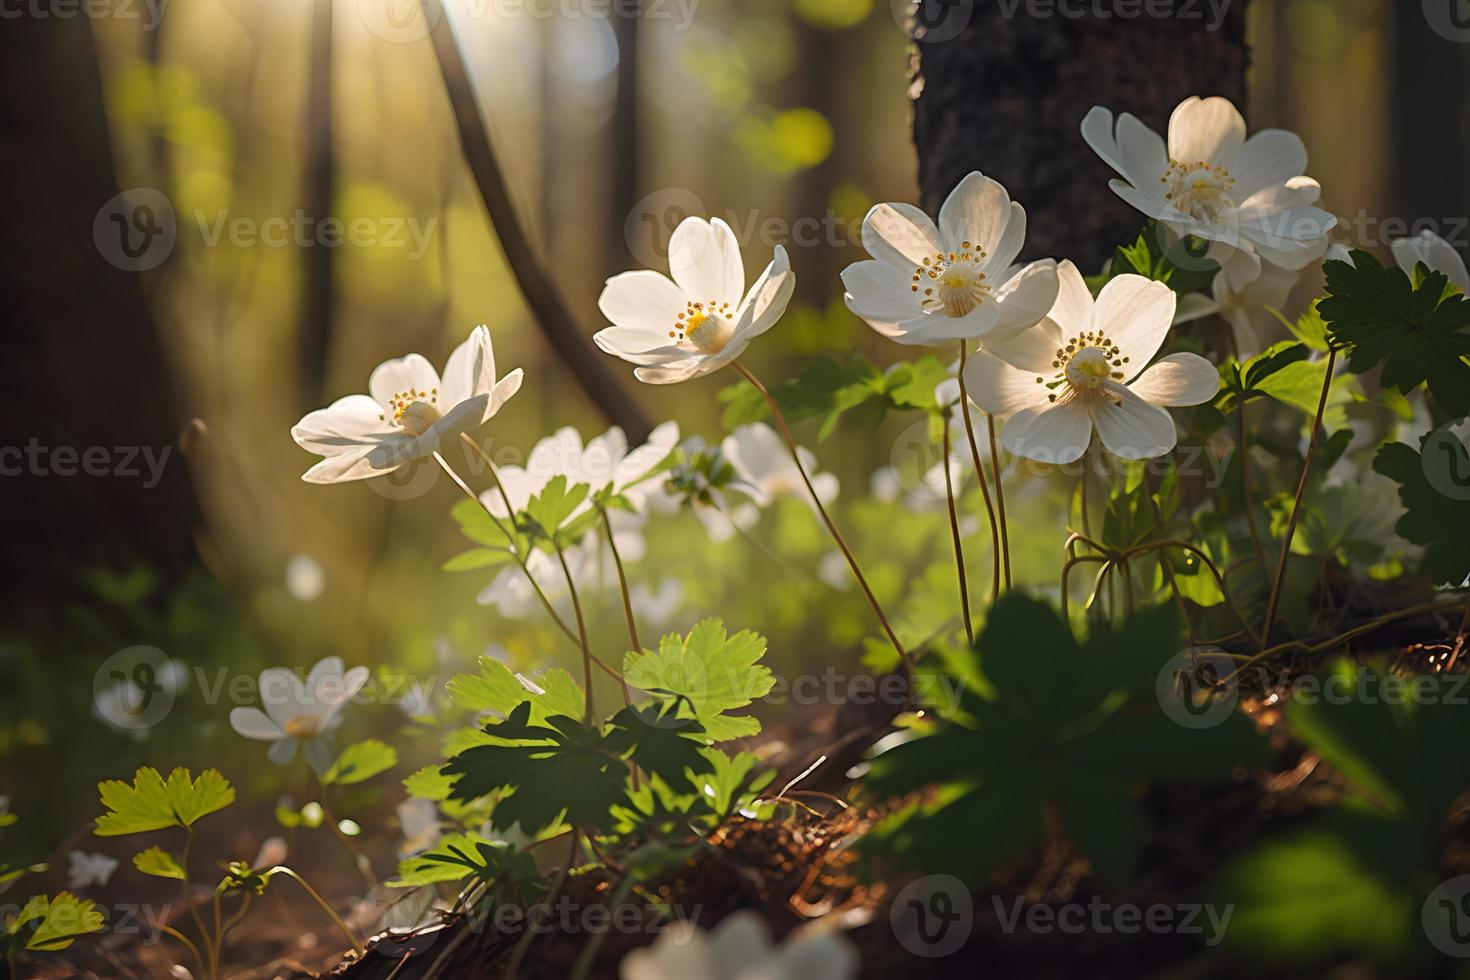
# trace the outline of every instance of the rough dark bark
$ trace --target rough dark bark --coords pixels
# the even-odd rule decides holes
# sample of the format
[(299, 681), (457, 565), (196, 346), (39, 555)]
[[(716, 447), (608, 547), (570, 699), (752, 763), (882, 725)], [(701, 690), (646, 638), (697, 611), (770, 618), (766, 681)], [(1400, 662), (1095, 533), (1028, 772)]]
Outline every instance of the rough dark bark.
[[(118, 192), (91, 24), (85, 17), (20, 18), (0, 30), (0, 154), (10, 186), (21, 190), (10, 198), (8, 217), (13, 242), (0, 266), (0, 302), (7, 315), (0, 336), (0, 362), (6, 366), (6, 410), (0, 414), (0, 484), (4, 489), (0, 578), (12, 624), (29, 608), (54, 616), (54, 605), (26, 604), (25, 596), (56, 596), (89, 564), (145, 561), (168, 572), (192, 563), (195, 508), (185, 461), (174, 444), (179, 430), (170, 402), (163, 350), (144, 296), (147, 274), (118, 268), (117, 226), (98, 214)], [(92, 474), (51, 454), (60, 448), (93, 452)], [(159, 482), (150, 487), (140, 457), (142, 448), (165, 458)], [(18, 457), (33, 442), (46, 459)]]
[(1112, 173), (1082, 141), (1078, 127), (1094, 104), (1132, 113), (1162, 133), (1172, 108), (1189, 95), (1224, 95), (1243, 107), (1248, 51), (1245, 42), (1245, 1), (1229, 4), (1216, 30), (1207, 29), (1214, 18), (1207, 3), (1177, 3), (1178, 17), (1099, 18), (1094, 4), (1071, 4), (1063, 17), (1062, 6), (998, 0), (974, 0), (973, 4), (923, 0), (916, 15), (916, 49), (911, 57), (914, 139), (918, 152), (922, 207), (933, 214), (964, 174), (977, 169), (1002, 182), (1029, 213), (1026, 257), (1070, 257), (1089, 272), (1102, 263), (1115, 245), (1135, 236), (1144, 219), (1106, 188)]

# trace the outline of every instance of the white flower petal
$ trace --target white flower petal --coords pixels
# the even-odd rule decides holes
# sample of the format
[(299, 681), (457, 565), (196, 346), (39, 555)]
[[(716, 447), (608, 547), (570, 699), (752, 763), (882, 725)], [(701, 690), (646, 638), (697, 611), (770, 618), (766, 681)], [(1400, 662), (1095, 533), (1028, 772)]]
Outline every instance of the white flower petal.
[(737, 337), (752, 338), (769, 330), (785, 312), (795, 287), (795, 275), (791, 268), (785, 248), (777, 244), (774, 250), (774, 257), (753, 285), (741, 305), (739, 321), (735, 331)]
[(1121, 385), (1110, 385), (1108, 390), (1118, 397), (1118, 402), (1105, 401), (1092, 405), (1092, 421), (1105, 448), (1113, 454), (1126, 459), (1142, 459), (1160, 456), (1172, 450), (1177, 441), (1177, 431), (1173, 420), (1166, 410), (1149, 403), (1129, 389)]
[(683, 220), (670, 238), (668, 259), (672, 278), (690, 301), (738, 304), (743, 293), (744, 277), (738, 243), (732, 230), (723, 220), (716, 218), (710, 221), (691, 215)]
[(984, 411), (1003, 418), (1024, 410), (1047, 406), (1052, 391), (1043, 384), (1036, 384), (1037, 373), (1016, 367), (982, 350), (968, 359), (965, 367), (964, 376), (967, 393), (972, 401)]
[(1207, 98), (1191, 97), (1177, 106), (1170, 118), (1168, 145), (1170, 159), (1187, 164), (1203, 162), (1231, 169), (1245, 141), (1246, 124), (1238, 109), (1227, 99), (1217, 96)]
[(1041, 375), (1049, 378), (1057, 372), (1058, 351), (1064, 347), (1065, 341), (1061, 328), (1048, 317), (1032, 327), (1008, 334), (997, 340), (993, 335), (984, 339), (983, 350), (1032, 375)]
[(887, 263), (869, 259), (847, 266), (840, 274), (846, 291), (844, 299), (848, 309), (865, 321), (875, 330), (888, 337), (903, 331), (900, 325), (923, 315), (916, 293), (911, 289), (912, 283), (909, 274)]
[(1441, 237), (1427, 230), (1414, 237), (1397, 239), (1391, 246), (1396, 263), (1407, 274), (1412, 277), (1418, 264), (1422, 262), (1430, 271), (1444, 273), (1453, 284), (1463, 292), (1470, 293), (1470, 278), (1464, 258)]
[(1046, 259), (1030, 263), (1001, 287), (995, 294), (995, 301), (999, 307), (998, 317), (989, 334), (1009, 334), (1029, 328), (1040, 323), (1054, 307), (1058, 298), (1060, 285), (1057, 266), (1053, 260)]
[(1246, 140), (1230, 174), (1237, 180), (1232, 192), (1236, 201), (1242, 201), (1269, 187), (1278, 186), (1304, 173), (1309, 158), (1303, 141), (1293, 132), (1277, 129), (1266, 129), (1255, 134)]
[(915, 206), (903, 203), (882, 203), (870, 209), (863, 222), (862, 243), (865, 250), (875, 258), (906, 272), (921, 266), (925, 258), (931, 258), (943, 248), (935, 225), (924, 212)]
[(374, 445), (392, 429), (384, 417), (384, 408), (368, 395), (356, 394), (339, 399), (326, 408), (313, 411), (301, 419), (291, 430), (292, 439), (305, 450), (325, 456), (337, 455), (349, 450)]
[(1132, 178), (1114, 133), (1114, 116), (1110, 110), (1102, 106), (1094, 106), (1086, 115), (1081, 124), (1081, 133), (1085, 141), (1104, 162), (1124, 178)]
[(661, 338), (661, 343), (666, 343), (669, 333), (679, 314), (685, 312), (688, 300), (681, 289), (661, 273), (649, 270), (640, 270), (619, 274), (608, 279), (598, 299), (598, 308), (614, 327), (637, 329)]
[(1210, 400), (1218, 392), (1220, 385), (1219, 371), (1207, 359), (1193, 353), (1176, 353), (1163, 358), (1148, 368), (1127, 386), (1134, 394), (1153, 404), (1166, 407), (1198, 405)]
[(404, 357), (393, 359), (384, 362), (374, 369), (369, 380), (369, 392), (379, 405), (391, 413), (394, 395), (412, 391), (432, 392), (440, 387), (440, 378), (428, 360), (419, 354), (410, 354)]
[(495, 384), (495, 363), (490, 333), (487, 326), (481, 325), (475, 328), (466, 340), (456, 347), (449, 357), (441, 381), (441, 404), (453, 406), (476, 395), (489, 394)]
[(1117, 143), (1127, 175), (1136, 186), (1147, 186), (1158, 183), (1168, 169), (1168, 149), (1163, 138), (1130, 113), (1124, 113), (1119, 119), (1117, 125)]
[(965, 240), (994, 256), (1012, 218), (1011, 200), (1004, 187), (998, 182), (973, 170), (950, 192), (940, 209), (939, 218), (940, 238), (945, 251), (956, 251)]
[(284, 731), (261, 710), (253, 707), (236, 707), (231, 710), (229, 717), (231, 727), (239, 734), (247, 738), (259, 740), (275, 740), (284, 737)]
[(1093, 323), (1119, 350), (1120, 356), (1127, 358), (1132, 370), (1137, 371), (1147, 364), (1157, 352), (1173, 321), (1176, 305), (1176, 295), (1166, 284), (1135, 275), (1125, 274), (1110, 280), (1097, 297)]
[(1094, 304), (1094, 299), (1082, 274), (1071, 260), (1063, 260), (1057, 266), (1058, 292), (1056, 300), (1048, 315), (1061, 329), (1064, 334), (1071, 336), (1091, 327)]
[(1084, 454), (1091, 440), (1092, 421), (1086, 408), (1078, 398), (1065, 403), (1025, 409), (1009, 418), (1001, 435), (1001, 445), (1011, 453), (1045, 463), (1064, 464), (1074, 462)]
[(298, 747), (298, 742), (295, 738), (285, 737), (273, 743), (268, 751), (267, 756), (270, 761), (278, 765), (285, 765), (294, 760)]

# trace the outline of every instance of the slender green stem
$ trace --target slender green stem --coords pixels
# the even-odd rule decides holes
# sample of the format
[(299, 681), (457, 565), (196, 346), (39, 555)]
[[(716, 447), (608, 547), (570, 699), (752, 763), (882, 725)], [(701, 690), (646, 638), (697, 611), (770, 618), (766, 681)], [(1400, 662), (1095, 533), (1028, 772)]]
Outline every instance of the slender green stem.
[(250, 892), (243, 892), (241, 903), (236, 912), (225, 921), (219, 935), (219, 948), (222, 954), (225, 938), (228, 934), (246, 915), (250, 907), (253, 896)]
[(1182, 550), (1197, 558), (1213, 575), (1224, 601), (1244, 628), (1247, 634), (1259, 642), (1259, 638), (1244, 615), (1231, 597), (1225, 575), (1201, 549), (1185, 541), (1171, 539), (1143, 544), (1130, 549), (1125, 553), (1126, 557), (1142, 556), (1151, 552), (1171, 548)]
[(1243, 506), (1247, 525), (1253, 548), (1263, 573), (1269, 567), (1261, 534), (1255, 517), (1250, 464), (1250, 460), (1245, 413), (1246, 403), (1242, 402), (1237, 408), (1238, 424), (1238, 446), (1241, 458)]
[(361, 956), (365, 951), (363, 945), (338, 914), (312, 886), (300, 875), (285, 865), (279, 865), (272, 869), (274, 873), (281, 873), (296, 881), (307, 893), (328, 915), (336, 927), (349, 941), (354, 951)]
[[(615, 540), (615, 536), (608, 512), (603, 508), (599, 507), (610, 552), (614, 560), (617, 573), (632, 652), (639, 653), (642, 649), (637, 632), (636, 623), (629, 587), (622, 559)], [(619, 679), (625, 707), (631, 704), (630, 692), (625, 679)]]
[(974, 431), (973, 421), (969, 409), (969, 401), (965, 378), (965, 367), (968, 354), (966, 342), (961, 339), (959, 366), (957, 374), (961, 396), (960, 408), (973, 463), (980, 485), (983, 501), (987, 512), (992, 542), (992, 573), (990, 599), (992, 606), (998, 599), (1002, 575), (1002, 552), (1001, 531)]
[[(550, 891), (544, 901), (547, 906), (556, 901), (571, 869), (577, 862), (580, 851), (580, 828), (574, 828), (572, 836), (570, 854), (554, 882)], [(520, 970), (535, 934), (528, 924), (525, 932), (515, 946), (504, 974), (504, 980), (519, 980)], [(432, 980), (427, 975), (424, 980)]]
[(1336, 350), (1332, 348), (1329, 352), (1324, 374), (1324, 380), (1313, 422), (1303, 469), (1285, 534), (1260, 636), (1263, 651), (1268, 642), (1273, 628), (1281, 591), (1284, 584), (1290, 550), (1298, 522), (1311, 468), (1315, 457), (1324, 416), (1334, 374)]
[(575, 584), (563, 550), (560, 545), (556, 543), (555, 552), (567, 584), (575, 615), (584, 663), (585, 704), (584, 723), (591, 728), (596, 717), (592, 681), (592, 654), (583, 612)]
[(194, 837), (192, 827), (185, 827), (186, 839), (180, 858), (180, 866), (184, 873), (183, 886), (183, 898), (190, 915), (199, 933), (201, 943), (208, 957), (207, 964), (202, 963), (210, 972), (209, 976), (214, 977), (212, 966), (215, 956), (210, 937), (193, 900), (192, 887), (188, 877), (188, 864)]
[(968, 642), (973, 646), (975, 638), (971, 616), (962, 539), (958, 523), (956, 501), (950, 467), (950, 420), (947, 415), (943, 418), (942, 457), (941, 463), (944, 473), (949, 520), (955, 557), (960, 601), (963, 621)]
[(769, 408), (810, 497), (829, 533), (846, 559), (850, 569), (878, 619), (890, 642), (898, 654), (908, 680), (908, 701), (912, 702), (914, 672), (912, 660), (892, 627), (853, 554), (816, 492), (801, 460), (797, 444), (775, 399), (757, 377), (737, 360), (731, 365), (756, 388)]
[[(188, 949), (195, 958), (201, 970), (207, 972), (210, 968), (210, 962), (206, 960), (194, 942), (181, 932), (171, 926), (163, 926), (161, 930), (164, 934), (172, 936)], [(16, 975), (12, 967), (12, 976)]]
[(987, 412), (986, 417), (990, 450), (992, 473), (995, 484), (995, 495), (1000, 531), (1005, 587), (1009, 591), (1012, 587), (1012, 575), (1002, 469), (1000, 464), (999, 447), (995, 424), (994, 416)]
[[(578, 637), (557, 612), (531, 571), (525, 558), (515, 546), (516, 538), (503, 522), (457, 474), (439, 454), (435, 453), (434, 458), (459, 489), (484, 510), (511, 544), (508, 549), (517, 562), (552, 621), (572, 643), (578, 643)], [(493, 463), (481, 447), (462, 432), (461, 437), (486, 463), (509, 513), (513, 509)], [(593, 663), (606, 673), (621, 683), (621, 674), (598, 658), (593, 656)]]

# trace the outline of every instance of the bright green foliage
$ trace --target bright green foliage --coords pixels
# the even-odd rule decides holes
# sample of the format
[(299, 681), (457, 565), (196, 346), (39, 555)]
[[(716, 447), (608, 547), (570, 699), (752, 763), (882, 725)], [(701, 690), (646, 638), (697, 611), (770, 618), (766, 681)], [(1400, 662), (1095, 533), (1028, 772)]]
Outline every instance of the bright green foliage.
[(758, 770), (759, 761), (753, 754), (744, 752), (729, 756), (719, 749), (711, 747), (701, 752), (711, 765), (711, 772), (696, 775), (694, 792), (673, 790), (662, 778), (654, 776), (644, 780), (638, 788), (630, 792), (627, 806), (618, 808), (615, 831), (622, 835), (640, 834), (646, 837), (685, 837), (692, 828), (706, 832), (711, 831), (738, 810), (752, 806), (756, 795), (775, 779), (775, 770)]
[(1463, 751), (1463, 676), (1397, 676), (1382, 667), (1362, 668), (1342, 660), (1325, 672), (1320, 697), (1296, 696), (1286, 710), (1292, 732), (1346, 778), (1355, 797), (1298, 834), (1264, 844), (1226, 868), (1212, 890), (1211, 900), (1234, 902), (1239, 911), (1227, 939), (1253, 951), (1303, 960), (1326, 958), (1351, 950), (1387, 961), (1424, 948), (1419, 911), (1440, 877), (1433, 874), (1452, 807), (1470, 783), (1470, 756)]
[(1427, 465), (1439, 466), (1442, 473), (1459, 481), (1462, 489), (1470, 485), (1470, 457), (1459, 438), (1426, 439), (1426, 452), (1443, 454), (1447, 458), (1442, 462), (1432, 457), (1427, 460), (1408, 446), (1398, 443), (1384, 445), (1372, 463), (1375, 470), (1400, 484), (1400, 499), (1407, 512), (1398, 521), (1395, 530), (1401, 537), (1425, 548), (1424, 565), (1437, 583), (1454, 586), (1461, 583), (1470, 572), (1470, 501), (1466, 494), (1452, 495), (1435, 486), (1426, 472)]
[[(826, 439), (844, 415), (852, 413), (861, 426), (875, 427), (889, 411), (937, 410), (933, 389), (950, 375), (944, 362), (929, 354), (908, 363), (901, 363), (884, 370), (857, 354), (844, 363), (828, 358), (813, 358), (804, 362), (796, 375), (769, 389), (789, 422), (811, 418), (820, 418), (819, 439)], [(769, 408), (757, 390), (744, 380), (721, 391), (718, 398), (726, 406), (721, 420), (727, 429), (769, 418)]]
[(398, 763), (397, 751), (379, 739), (367, 739), (347, 747), (328, 771), (322, 778), (323, 785), (347, 785), (362, 782), (391, 768)]
[(504, 825), (515, 823), (534, 833), (565, 816), (567, 822), (595, 830), (611, 827), (613, 807), (627, 804), (628, 760), (676, 788), (694, 789), (688, 772), (709, 772), (711, 763), (700, 753), (702, 728), (691, 720), (674, 716), (678, 702), (655, 702), (651, 705), (623, 709), (598, 730), (566, 715), (552, 715), (542, 724), (531, 721), (532, 704), (525, 700), (502, 721), (489, 723), (484, 730), (492, 743), (473, 746), (451, 758), (442, 772), (456, 778), (449, 799), (467, 801), (499, 791), (513, 791), (496, 805), (495, 818)]
[(586, 484), (570, 484), (565, 475), (557, 475), (550, 480), (538, 494), (531, 498), (522, 512), (516, 515), (517, 527), (541, 541), (563, 542), (563, 527), (572, 515), (588, 498), (590, 487)]
[(98, 785), (102, 803), (109, 811), (97, 818), (95, 833), (99, 836), (113, 836), (144, 832), (174, 826), (188, 828), (201, 817), (230, 805), (235, 799), (235, 790), (217, 770), (205, 770), (195, 781), (187, 769), (175, 768), (166, 780), (152, 767), (137, 769), (132, 785), (119, 780), (107, 780)]
[(1111, 266), (1104, 275), (1088, 278), (1088, 286), (1096, 293), (1111, 279), (1123, 274), (1134, 274), (1165, 283), (1179, 295), (1209, 290), (1219, 269), (1218, 263), (1205, 257), (1207, 243), (1193, 243), (1187, 239), (1176, 241), (1163, 248), (1166, 234), (1151, 220), (1132, 245), (1117, 247)]
[(71, 893), (64, 891), (52, 897), (41, 895), (31, 897), (15, 916), (0, 923), (4, 930), (4, 949), (11, 954), (18, 950), (37, 952), (52, 952), (68, 949), (78, 937), (102, 931), (104, 924), (103, 915), (92, 900), (81, 900)]
[(411, 797), (436, 801), (441, 801), (447, 798), (452, 787), (452, 780), (441, 772), (439, 766), (431, 765), (420, 768), (403, 780), (403, 785)]
[(458, 674), (448, 682), (447, 688), (453, 703), (473, 712), (489, 712), (505, 716), (525, 701), (531, 704), (531, 722), (540, 724), (555, 714), (581, 718), (586, 708), (581, 690), (569, 674), (561, 669), (548, 670), (538, 675), (535, 681), (524, 680), (499, 661), (488, 657), (478, 659), (480, 674)]
[(133, 865), (141, 872), (152, 876), (182, 880), (186, 880), (186, 873), (179, 861), (174, 855), (157, 846), (153, 846), (133, 856)]
[(1318, 306), (1329, 327), (1333, 344), (1350, 352), (1349, 368), (1358, 374), (1382, 366), (1381, 382), (1406, 393), (1425, 383), (1437, 403), (1453, 417), (1470, 413), (1470, 367), (1463, 359), (1470, 354), (1470, 298), (1446, 292), (1447, 278), (1443, 273), (1428, 273), (1418, 289), (1400, 269), (1384, 266), (1368, 252), (1354, 250), (1352, 264), (1336, 261), (1326, 263), (1328, 296)]
[(502, 527), (508, 528), (508, 523), (498, 524), (476, 500), (460, 499), (451, 510), (451, 515), (464, 536), (481, 546), (451, 558), (442, 568), (446, 571), (465, 571), (494, 567), (514, 560), (514, 553), (511, 549), (511, 540)]
[(698, 623), (685, 638), (672, 633), (662, 637), (658, 650), (626, 654), (623, 665), (624, 678), (631, 687), (656, 694), (678, 695), (692, 707), (694, 719), (701, 725), (709, 741), (718, 742), (754, 735), (760, 731), (759, 721), (752, 717), (734, 717), (727, 713), (767, 694), (775, 682), (771, 671), (758, 663), (766, 651), (766, 640), (749, 629), (728, 637), (722, 621), (712, 618)]
[(471, 879), (484, 884), (487, 890), (479, 903), (479, 908), (491, 910), (511, 904), (525, 905), (543, 898), (549, 890), (549, 883), (540, 871), (533, 856), (504, 842), (492, 841), (477, 834), (467, 833), (445, 837), (434, 850), (401, 861), (398, 878), (388, 883), (392, 887), (405, 888)]
[(1230, 714), (1214, 727), (1185, 728), (1160, 711), (1154, 690), (1159, 673), (1182, 646), (1179, 623), (1169, 607), (1140, 612), (1117, 631), (1098, 631), (1080, 646), (1053, 609), (1034, 599), (1011, 593), (995, 606), (977, 642), (978, 667), (991, 686), (984, 693), (966, 686), (955, 709), (873, 760), (869, 784), (875, 792), (896, 797), (935, 784), (936, 796), (882, 821), (865, 842), (868, 852), (925, 873), (952, 872), (978, 888), (1004, 863), (1023, 856), (1040, 839), (1044, 806), (1056, 803), (1067, 832), (1105, 878), (1126, 879), (1135, 865), (1146, 833), (1134, 790), (1152, 780), (1216, 779), (1265, 759), (1265, 749), (1245, 716)]
[[(1326, 360), (1312, 360), (1309, 344), (1301, 342), (1283, 341), (1269, 347), (1242, 364), (1232, 361), (1221, 366), (1222, 388), (1212, 405), (1224, 414), (1238, 410), (1241, 405), (1260, 398), (1269, 398), (1299, 410), (1309, 416), (1315, 417), (1325, 379)], [(1340, 397), (1335, 401), (1330, 400), (1323, 424), (1329, 430), (1340, 429), (1345, 423), (1344, 399)]]

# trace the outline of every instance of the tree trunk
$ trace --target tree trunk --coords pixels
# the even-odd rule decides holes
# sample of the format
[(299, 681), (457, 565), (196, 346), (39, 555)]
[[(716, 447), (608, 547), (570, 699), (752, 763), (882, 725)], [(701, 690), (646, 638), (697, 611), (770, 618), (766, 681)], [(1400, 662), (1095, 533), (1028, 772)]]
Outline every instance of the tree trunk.
[(14, 242), (0, 268), (0, 299), (8, 315), (0, 340), (0, 363), (6, 364), (6, 410), (0, 417), (0, 474), (6, 501), (0, 526), (5, 542), (0, 574), (14, 616), (22, 613), (24, 597), (64, 591), (87, 565), (144, 560), (168, 572), (192, 564), (195, 508), (185, 461), (174, 444), (179, 428), (169, 399), (166, 360), (143, 294), (149, 271), (167, 258), (174, 237), (171, 207), (157, 190), (119, 200), (90, 20), (79, 17), (19, 18), (0, 31), (0, 153), (12, 188), (7, 218)]
[(911, 56), (912, 98), (922, 206), (934, 215), (950, 190), (969, 172), (976, 169), (1000, 181), (1027, 210), (1029, 221), (1025, 257), (1072, 257), (1086, 273), (1097, 270), (1116, 245), (1134, 239), (1145, 218), (1107, 189), (1113, 173), (1080, 138), (1080, 122), (1095, 104), (1135, 115), (1162, 134), (1172, 109), (1188, 95), (1224, 95), (1243, 108), (1248, 51), (1245, 41), (1245, 2), (1232, 3), (1219, 16), (1218, 29), (1210, 3), (1176, 3), (1177, 17), (1100, 18), (1094, 4), (1049, 4), (976, 0), (972, 3), (920, 0), (913, 30), (917, 49)]

